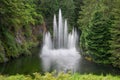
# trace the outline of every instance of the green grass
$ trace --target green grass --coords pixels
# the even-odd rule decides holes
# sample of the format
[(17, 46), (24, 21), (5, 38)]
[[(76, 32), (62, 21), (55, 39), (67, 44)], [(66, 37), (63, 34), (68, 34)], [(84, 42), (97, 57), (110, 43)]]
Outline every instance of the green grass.
[(38, 73), (34, 73), (33, 75), (19, 75), (21, 74), (7, 76), (5, 75), (0, 75), (0, 80), (120, 80), (120, 76), (116, 76), (108, 75), (105, 76), (101, 75), (85, 74), (84, 75), (78, 74), (72, 74), (74, 75), (68, 74), (60, 73), (57, 75), (56, 75), (52, 73), (47, 73), (44, 75), (42, 75)]

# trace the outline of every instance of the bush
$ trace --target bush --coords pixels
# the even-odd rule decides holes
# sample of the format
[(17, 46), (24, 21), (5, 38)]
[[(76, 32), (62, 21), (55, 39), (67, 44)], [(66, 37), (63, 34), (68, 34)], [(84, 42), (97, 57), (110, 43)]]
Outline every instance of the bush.
[(71, 75), (73, 74), (70, 74), (66, 73), (68, 74), (62, 73), (58, 73), (60, 74), (56, 75), (53, 73), (45, 73), (45, 75), (42, 75), (38, 73), (34, 73), (33, 75), (18, 75), (20, 74), (8, 76), (0, 75), (0, 80), (120, 80), (120, 76), (115, 76), (109, 75), (105, 76), (101, 75), (85, 74), (83, 75), (79, 74), (75, 74)]

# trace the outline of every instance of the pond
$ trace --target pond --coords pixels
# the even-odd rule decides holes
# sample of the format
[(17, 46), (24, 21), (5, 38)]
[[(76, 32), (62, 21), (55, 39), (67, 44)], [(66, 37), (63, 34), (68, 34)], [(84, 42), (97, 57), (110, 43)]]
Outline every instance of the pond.
[[(0, 64), (0, 74), (9, 74), (7, 75), (18, 74), (16, 73), (21, 74), (31, 74), (37, 72), (41, 73), (42, 74), (46, 72), (47, 71), (50, 72), (54, 71), (55, 69), (56, 71), (56, 66), (55, 68), (56, 65), (59, 66), (62, 66), (60, 65), (61, 64), (57, 65), (55, 61), (54, 63), (54, 61), (50, 63), (49, 59), (47, 57), (47, 60), (46, 60), (48, 64), (46, 64), (46, 67), (45, 67), (43, 59), (41, 59), (40, 54), (40, 49), (39, 47), (37, 48), (33, 48), (32, 51), (32, 55), (28, 56), (22, 56), (16, 59), (14, 59), (8, 62)], [(120, 75), (120, 69), (115, 68), (109, 65), (95, 64), (97, 63), (90, 62), (81, 57), (82, 58), (78, 59), (80, 61), (77, 61), (77, 68), (75, 64), (74, 66), (77, 71), (76, 72), (83, 74), (87, 73), (91, 73), (99, 75), (100, 74), (105, 74)], [(69, 61), (71, 61), (68, 58), (66, 59)], [(47, 67), (48, 67), (47, 70), (44, 69)]]

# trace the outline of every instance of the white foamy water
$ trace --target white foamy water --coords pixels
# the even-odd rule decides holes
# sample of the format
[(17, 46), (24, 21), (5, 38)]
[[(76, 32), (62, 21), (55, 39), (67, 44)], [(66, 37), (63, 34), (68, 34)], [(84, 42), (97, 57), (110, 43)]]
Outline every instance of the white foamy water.
[(57, 23), (56, 15), (54, 15), (53, 26), (53, 39), (51, 39), (51, 34), (48, 32), (46, 33), (44, 37), (44, 41), (43, 41), (44, 43), (42, 48), (42, 52), (40, 56), (41, 56), (43, 67), (44, 71), (50, 71), (52, 67), (53, 68), (55, 68), (53, 69), (59, 72), (62, 71), (68, 72), (67, 71), (77, 72), (75, 71), (77, 71), (80, 57), (79, 53), (76, 48), (77, 40), (78, 42), (78, 37), (76, 29), (73, 29), (71, 33), (68, 33), (68, 30), (67, 19), (63, 20), (61, 10), (59, 10), (59, 13), (58, 26)]

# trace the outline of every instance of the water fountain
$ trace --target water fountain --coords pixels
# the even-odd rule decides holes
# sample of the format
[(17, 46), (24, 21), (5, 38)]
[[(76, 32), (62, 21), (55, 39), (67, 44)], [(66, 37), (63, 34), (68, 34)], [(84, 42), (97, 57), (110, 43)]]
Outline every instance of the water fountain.
[(41, 56), (44, 71), (50, 71), (51, 69), (55, 70), (59, 72), (60, 71), (65, 71), (65, 72), (69, 70), (73, 72), (76, 72), (78, 68), (76, 67), (79, 67), (79, 61), (80, 57), (79, 53), (76, 48), (76, 44), (77, 44), (78, 37), (76, 29), (73, 29), (71, 33), (68, 33), (68, 30), (67, 19), (63, 20), (61, 10), (60, 8), (59, 12), (58, 21), (58, 25), (57, 22), (56, 15), (54, 15), (53, 24), (53, 39), (51, 39), (51, 35), (50, 32), (46, 32), (45, 36), (44, 37), (43, 43), (42, 52), (40, 55), (40, 58)]

